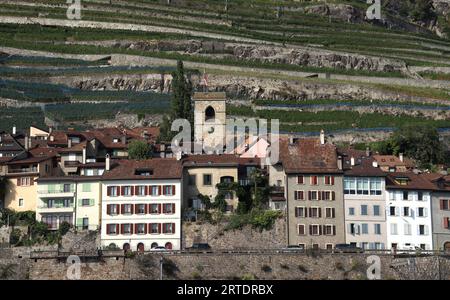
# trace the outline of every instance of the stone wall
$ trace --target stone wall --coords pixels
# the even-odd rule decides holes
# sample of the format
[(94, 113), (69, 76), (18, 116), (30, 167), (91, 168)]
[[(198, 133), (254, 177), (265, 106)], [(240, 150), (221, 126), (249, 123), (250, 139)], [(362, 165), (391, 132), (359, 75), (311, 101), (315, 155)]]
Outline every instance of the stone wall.
[[(305, 279), (320, 280), (332, 280), (351, 279), (360, 280), (367, 279), (367, 268), (373, 264), (367, 261), (368, 255), (358, 254), (322, 254), (317, 256), (302, 254), (184, 254), (180, 255), (164, 255), (163, 279), (278, 279), (301, 280)], [(83, 262), (81, 268), (81, 279), (158, 279), (160, 275), (159, 266), (160, 254), (148, 254), (132, 258), (107, 258), (102, 261), (93, 261)], [(450, 279), (450, 258), (434, 256), (413, 258), (394, 258), (389, 255), (380, 255), (381, 269), (381, 278), (386, 280), (395, 279)], [(29, 275), (30, 279), (66, 279), (68, 265), (65, 260), (47, 259), (30, 262)]]
[(196, 223), (184, 222), (183, 227), (183, 234), (182, 238), (184, 247), (190, 247), (195, 242), (209, 243), (213, 249), (278, 249), (287, 246), (286, 223), (285, 217), (284, 217), (277, 220), (271, 230), (265, 230), (261, 231), (254, 229), (250, 226), (246, 226), (240, 230), (224, 230), (225, 224), (214, 225), (207, 223)]

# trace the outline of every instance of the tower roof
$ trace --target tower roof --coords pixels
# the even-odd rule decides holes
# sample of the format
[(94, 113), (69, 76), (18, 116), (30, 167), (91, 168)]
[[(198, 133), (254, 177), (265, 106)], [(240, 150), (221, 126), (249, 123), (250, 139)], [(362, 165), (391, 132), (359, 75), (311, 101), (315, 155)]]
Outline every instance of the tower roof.
[(195, 92), (193, 96), (193, 100), (198, 101), (202, 101), (221, 100), (226, 100), (226, 93), (224, 92)]

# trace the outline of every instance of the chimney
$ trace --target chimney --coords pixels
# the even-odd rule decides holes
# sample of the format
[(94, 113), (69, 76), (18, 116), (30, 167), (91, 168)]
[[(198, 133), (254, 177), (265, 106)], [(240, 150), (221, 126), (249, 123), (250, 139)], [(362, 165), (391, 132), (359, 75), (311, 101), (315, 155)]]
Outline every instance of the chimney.
[(182, 159), (183, 155), (182, 151), (178, 151), (177, 153), (176, 151), (176, 160), (178, 161)]
[(105, 170), (108, 171), (110, 170), (110, 158), (109, 154), (107, 154), (105, 160)]
[(72, 146), (72, 141), (69, 137), (68, 142), (68, 148), (71, 148)]
[(51, 126), (50, 125), (48, 130), (49, 134), (51, 134), (53, 130), (53, 127)]
[(12, 130), (12, 135), (16, 135), (16, 127), (17, 126), (13, 125)]
[(374, 168), (378, 168), (378, 162), (377, 161), (373, 161), (372, 165)]
[(292, 144), (290, 145), (294, 144), (294, 137), (293, 136), (289, 136), (289, 144)]
[(399, 153), (399, 158), (401, 162), (404, 162), (404, 158), (403, 153)]
[(369, 147), (366, 147), (366, 157), (370, 157), (371, 153), (371, 152)]
[(83, 147), (82, 152), (82, 163), (85, 164), (86, 164), (86, 147)]
[(53, 142), (54, 140), (54, 136), (52, 134), (50, 137), (50, 141)]
[(351, 166), (354, 166), (355, 164), (355, 159), (352, 155), (351, 160)]
[(342, 156), (338, 156), (337, 162), (337, 166), (339, 170), (342, 170), (343, 168), (343, 163)]
[(126, 139), (127, 139), (126, 135), (123, 135), (122, 138), (122, 144), (126, 145)]
[(324, 145), (325, 143), (325, 133), (323, 129), (322, 129), (320, 133), (320, 141), (321, 145)]
[(30, 147), (29, 146), (29, 139), (28, 135), (26, 135), (24, 141), (25, 150), (26, 150), (28, 151)]

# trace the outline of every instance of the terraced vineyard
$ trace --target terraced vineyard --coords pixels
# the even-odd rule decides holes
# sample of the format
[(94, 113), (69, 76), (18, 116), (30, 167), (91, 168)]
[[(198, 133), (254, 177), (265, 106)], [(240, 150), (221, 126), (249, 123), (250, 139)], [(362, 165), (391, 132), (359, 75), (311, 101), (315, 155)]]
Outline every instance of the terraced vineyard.
[(59, 123), (116, 118), (117, 113), (135, 115), (153, 115), (165, 113), (169, 107), (171, 74), (177, 60), (183, 60), (194, 88), (202, 91), (203, 73), (208, 74), (208, 90), (225, 91), (230, 99), (229, 114), (251, 117), (281, 118), (283, 130), (300, 132), (366, 128), (391, 128), (406, 123), (419, 122), (443, 128), (450, 127), (450, 40), (449, 1), (435, 0), (431, 19), (418, 19), (413, 9), (406, 9), (394, 1), (384, 1), (381, 20), (370, 21), (365, 17), (367, 1), (357, 1), (193, 0), (111, 0), (82, 0), (81, 20), (68, 20), (66, 0), (0, 0), (0, 102), (20, 111), (20, 105), (37, 105), (48, 119)]

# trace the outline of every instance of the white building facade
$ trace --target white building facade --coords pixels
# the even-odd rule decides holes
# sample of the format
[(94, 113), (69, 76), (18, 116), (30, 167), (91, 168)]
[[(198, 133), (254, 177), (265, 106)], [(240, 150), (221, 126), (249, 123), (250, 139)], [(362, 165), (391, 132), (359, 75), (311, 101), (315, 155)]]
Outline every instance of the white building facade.
[(121, 180), (102, 181), (102, 217), (101, 242), (103, 247), (118, 247), (125, 250), (140, 251), (146, 251), (158, 246), (162, 246), (169, 250), (181, 250), (181, 210), (182, 188), (181, 179)]
[(387, 233), (387, 242), (389, 249), (396, 250), (415, 250), (419, 249), (428, 250), (433, 250), (432, 231), (431, 205), (431, 191), (425, 190), (419, 190), (403, 189), (399, 188), (393, 189), (387, 189), (386, 196), (386, 207)]

